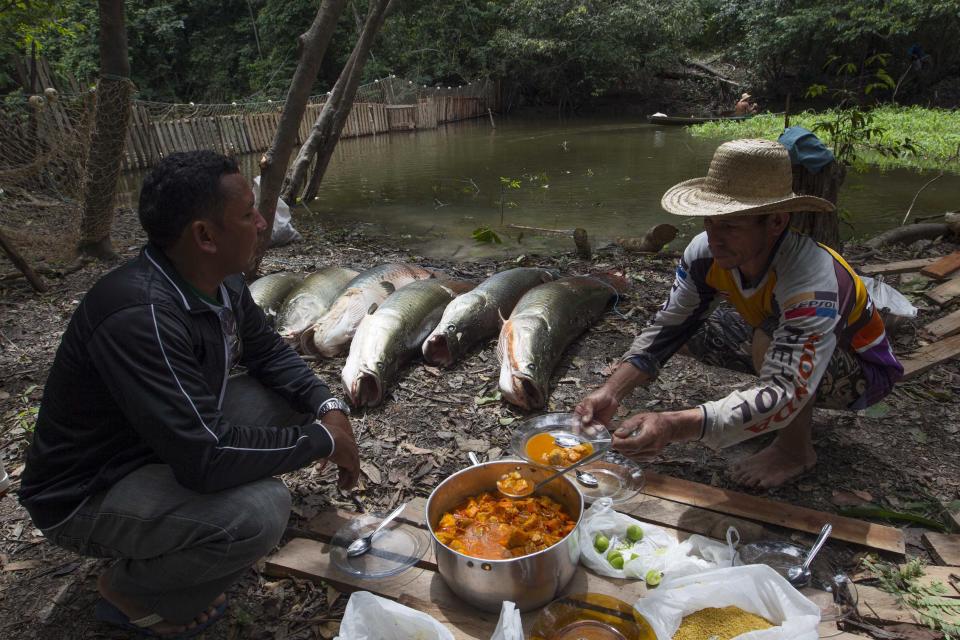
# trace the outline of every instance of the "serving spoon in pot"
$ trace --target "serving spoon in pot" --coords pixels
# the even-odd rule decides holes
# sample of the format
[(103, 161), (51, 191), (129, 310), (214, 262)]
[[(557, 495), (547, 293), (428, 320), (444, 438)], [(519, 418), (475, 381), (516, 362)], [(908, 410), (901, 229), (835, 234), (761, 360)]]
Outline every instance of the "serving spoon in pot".
[(519, 498), (531, 495), (547, 484), (561, 476), (594, 460), (606, 453), (605, 449), (598, 449), (573, 464), (554, 473), (542, 480), (534, 484), (528, 479), (521, 476), (513, 477), (509, 474), (505, 474), (497, 483), (497, 487), (500, 493), (508, 497)]

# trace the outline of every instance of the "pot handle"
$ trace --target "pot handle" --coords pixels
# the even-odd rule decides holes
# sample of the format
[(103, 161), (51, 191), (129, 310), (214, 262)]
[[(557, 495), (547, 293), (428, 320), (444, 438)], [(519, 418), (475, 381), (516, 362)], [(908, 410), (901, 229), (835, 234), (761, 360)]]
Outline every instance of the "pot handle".
[(471, 462), (472, 466), (479, 466), (481, 463), (478, 457), (474, 451), (467, 452), (467, 456)]

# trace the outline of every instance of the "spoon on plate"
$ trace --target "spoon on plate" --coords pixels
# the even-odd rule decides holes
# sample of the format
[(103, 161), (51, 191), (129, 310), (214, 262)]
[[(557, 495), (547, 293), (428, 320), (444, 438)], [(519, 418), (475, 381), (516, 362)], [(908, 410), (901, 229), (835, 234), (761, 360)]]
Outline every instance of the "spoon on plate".
[(510, 497), (519, 498), (534, 494), (539, 489), (561, 476), (603, 455), (606, 451), (602, 449), (597, 449), (592, 453), (582, 458), (573, 464), (558, 471), (552, 474), (543, 480), (533, 484), (527, 479), (520, 477), (511, 479), (518, 480), (518, 482), (505, 482), (503, 478), (497, 481), (497, 487), (501, 494)]
[[(595, 488), (599, 485), (599, 481), (592, 473), (576, 469), (575, 471), (577, 481), (582, 485), (588, 488)], [(565, 435), (561, 434), (554, 437), (554, 443), (558, 446), (564, 448), (569, 448), (581, 443), (578, 439), (571, 435)]]
[(823, 526), (816, 541), (808, 553), (802, 565), (791, 566), (787, 571), (786, 577), (790, 583), (796, 587), (805, 585), (810, 581), (811, 575), (810, 566), (814, 558), (820, 550), (832, 532), (832, 525), (828, 523)]
[(401, 503), (397, 508), (384, 518), (378, 526), (370, 533), (355, 539), (347, 546), (346, 555), (350, 558), (359, 556), (365, 553), (371, 548), (374, 537), (402, 512), (408, 503)]

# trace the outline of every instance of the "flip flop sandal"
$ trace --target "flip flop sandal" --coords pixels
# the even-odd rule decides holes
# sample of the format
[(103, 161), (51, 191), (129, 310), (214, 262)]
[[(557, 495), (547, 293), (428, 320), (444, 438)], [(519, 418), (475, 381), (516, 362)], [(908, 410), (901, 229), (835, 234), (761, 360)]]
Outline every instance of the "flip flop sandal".
[(135, 620), (130, 620), (128, 616), (111, 603), (101, 598), (96, 603), (94, 613), (95, 618), (100, 621), (136, 634), (142, 637), (166, 640), (183, 640), (194, 637), (204, 632), (223, 617), (228, 603), (228, 599), (215, 607), (215, 614), (209, 617), (207, 621), (183, 632), (174, 634), (161, 634), (149, 628), (165, 620), (157, 614), (151, 614)]

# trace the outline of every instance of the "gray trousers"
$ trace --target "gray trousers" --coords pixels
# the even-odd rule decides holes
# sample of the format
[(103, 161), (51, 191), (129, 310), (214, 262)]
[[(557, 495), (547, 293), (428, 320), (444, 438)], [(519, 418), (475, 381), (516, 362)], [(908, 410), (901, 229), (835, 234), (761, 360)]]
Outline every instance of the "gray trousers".
[[(43, 533), (51, 542), (85, 556), (117, 558), (107, 573), (110, 587), (172, 623), (185, 624), (205, 609), (247, 570), (277, 545), (286, 527), (291, 505), (289, 492), (280, 479), (267, 478), (215, 493), (201, 494), (187, 489), (176, 481), (169, 465), (153, 464), (139, 468), (102, 493), (92, 496), (72, 517)], [(222, 407), (227, 420), (241, 417), (244, 424), (305, 424), (314, 418), (296, 413), (281, 397), (246, 375), (231, 377)]]

